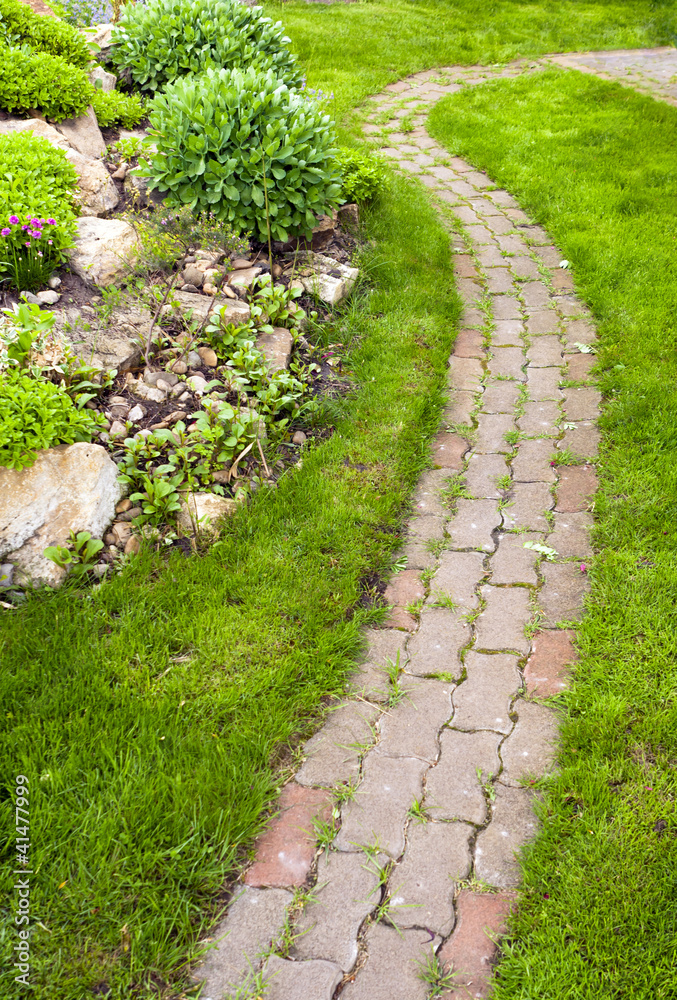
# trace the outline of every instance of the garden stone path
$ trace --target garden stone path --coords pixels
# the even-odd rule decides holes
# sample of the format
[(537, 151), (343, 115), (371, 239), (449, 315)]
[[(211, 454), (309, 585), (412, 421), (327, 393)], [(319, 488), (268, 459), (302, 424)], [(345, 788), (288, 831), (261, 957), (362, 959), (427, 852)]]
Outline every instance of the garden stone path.
[(435, 960), (454, 977), (442, 995), (449, 1000), (489, 997), (497, 946), (519, 886), (518, 852), (537, 832), (534, 783), (554, 770), (558, 720), (550, 698), (563, 690), (575, 656), (575, 623), (584, 609), (599, 439), (596, 423), (602, 399), (594, 383), (594, 326), (555, 245), (489, 177), (438, 146), (425, 130), (426, 115), (434, 102), (462, 87), (558, 65), (606, 76), (677, 104), (677, 49), (555, 55), (500, 68), (456, 67), (428, 71), (388, 86), (367, 115), (364, 132), (400, 170), (416, 175), (427, 188), (450, 230), (463, 313), (448, 371), (449, 401), (431, 451), (433, 468), (420, 479), (404, 548), (407, 568), (392, 577), (385, 596), (392, 607), (386, 628), (368, 631), (366, 658), (322, 728), (304, 747), (304, 763), (281, 797), (278, 812), (256, 844), (256, 859), (235, 891), (228, 914), (209, 940), (216, 943), (195, 975), (205, 983), (200, 1000), (262, 995), (269, 1000), (427, 1000), (431, 992), (421, 973)]

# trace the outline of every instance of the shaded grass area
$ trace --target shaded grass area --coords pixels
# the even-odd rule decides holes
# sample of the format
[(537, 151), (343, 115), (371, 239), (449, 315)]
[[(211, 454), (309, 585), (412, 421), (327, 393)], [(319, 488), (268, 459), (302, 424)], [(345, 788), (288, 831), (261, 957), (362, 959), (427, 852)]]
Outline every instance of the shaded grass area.
[(578, 634), (582, 655), (571, 691), (563, 697), (566, 714), (560, 758), (563, 773), (546, 789), (543, 832), (526, 857), (523, 891), (513, 939), (499, 968), (496, 1000), (624, 998), (668, 1000), (677, 996), (677, 700), (677, 517), (677, 110), (621, 88), (574, 72), (552, 71), (468, 90), (441, 102), (431, 114), (429, 130), (446, 148), (484, 169), (545, 227), (572, 266), (579, 296), (590, 305), (599, 327), (599, 380), (605, 396), (600, 490), (595, 501), (596, 545), (602, 552), (592, 567), (593, 596)]
[[(438, 423), (446, 365), (458, 311), (447, 236), (417, 187), (397, 180), (366, 226), (373, 245), (362, 261), (371, 289), (338, 317), (326, 337), (347, 344), (346, 365), (353, 371), (354, 391), (336, 407), (334, 436), (303, 457), (303, 464), (232, 519), (220, 543), (200, 560), (147, 555), (98, 589), (39, 594), (1, 620), (2, 788), (2, 858), (8, 872), (14, 860), (13, 781), (16, 772), (30, 777), (32, 892), (34, 927), (31, 974), (35, 997), (65, 1000), (104, 994), (112, 998), (177, 996), (183, 967), (216, 910), (224, 881), (236, 870), (274, 792), (284, 745), (305, 732), (323, 694), (339, 691), (359, 649), (361, 625), (374, 613), (361, 607), (361, 580), (367, 573), (387, 573), (414, 482), (429, 460), (426, 442)], [(3, 998), (17, 995), (9, 957), (16, 938), (11, 924), (11, 875), (3, 880)]]
[(354, 3), (309, 4), (302, 1), (282, 2), (271, 0), (264, 5), (269, 16), (281, 19), (308, 76), (308, 85), (335, 95), (335, 114), (340, 118), (369, 95), (379, 93), (385, 85), (418, 71), (437, 66), (504, 63), (520, 57), (532, 58), (547, 53), (593, 49), (633, 48), (677, 44), (677, 9), (672, 0), (358, 0)]

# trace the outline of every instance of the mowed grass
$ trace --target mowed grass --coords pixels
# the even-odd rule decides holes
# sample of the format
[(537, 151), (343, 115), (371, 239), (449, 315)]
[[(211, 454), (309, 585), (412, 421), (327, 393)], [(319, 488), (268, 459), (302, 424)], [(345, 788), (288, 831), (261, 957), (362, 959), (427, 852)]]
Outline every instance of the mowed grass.
[(547, 230), (572, 266), (578, 294), (591, 308), (599, 328), (599, 382), (606, 399), (602, 421), (604, 443), (599, 462), (600, 488), (595, 501), (595, 545), (601, 552), (590, 569), (594, 589), (578, 636), (582, 654), (570, 693), (563, 697), (566, 721), (562, 732), (561, 775), (545, 790), (544, 827), (524, 866), (524, 884), (512, 941), (499, 968), (495, 1000), (672, 1000), (677, 994), (677, 558), (677, 110), (614, 85), (573, 72), (550, 72), (466, 90), (440, 103), (432, 113), (429, 129), (450, 151), (487, 170)]
[(361, 628), (371, 615), (360, 603), (363, 576), (388, 573), (413, 485), (429, 459), (426, 441), (436, 428), (458, 308), (452, 277), (448, 237), (414, 184), (396, 181), (366, 229), (375, 246), (363, 258), (367, 286), (360, 301), (340, 315), (325, 337), (342, 344), (354, 387), (337, 408), (334, 436), (303, 456), (303, 464), (233, 518), (220, 544), (202, 558), (144, 556), (98, 589), (39, 594), (0, 620), (2, 759), (3, 961), (0, 996), (16, 997), (10, 954), (16, 939), (12, 923), (13, 807), (10, 795), (17, 772), (30, 777), (33, 940), (31, 958), (32, 995), (47, 1000), (75, 1000), (100, 994), (119, 999), (180, 996), (186, 963), (218, 911), (223, 883), (238, 870), (275, 790), (285, 746), (310, 730), (322, 695), (339, 691), (359, 651)]
[(335, 113), (339, 120), (369, 95), (378, 93), (387, 85), (412, 73), (436, 66), (504, 63), (520, 57), (533, 58), (550, 52), (646, 47), (677, 44), (677, 7), (672, 0), (359, 0), (353, 3), (307, 3), (303, 0), (268, 0), (264, 5), (269, 16), (282, 21), (308, 77), (309, 86), (335, 95)]

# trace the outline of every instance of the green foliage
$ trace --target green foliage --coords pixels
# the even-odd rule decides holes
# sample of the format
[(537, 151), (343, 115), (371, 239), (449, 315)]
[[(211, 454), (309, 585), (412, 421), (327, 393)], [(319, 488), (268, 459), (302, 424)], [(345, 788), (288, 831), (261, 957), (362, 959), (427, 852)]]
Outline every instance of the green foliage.
[(51, 312), (41, 310), (38, 305), (22, 303), (1, 311), (6, 318), (0, 321), (0, 371), (9, 367), (25, 368), (28, 364), (31, 351), (36, 341), (51, 332), (54, 324), (54, 316)]
[(208, 69), (253, 68), (262, 71), (272, 70), (276, 76), (291, 86), (300, 85), (301, 78), (280, 22), (274, 23), (265, 16), (261, 7), (248, 7), (237, 0), (152, 0), (147, 4), (127, 4), (113, 35), (114, 46), (111, 58), (119, 70), (129, 70), (133, 81), (143, 89), (155, 91), (187, 74), (199, 74)]
[(78, 410), (66, 392), (58, 386), (16, 371), (0, 372), (0, 466), (19, 468), (31, 465), (35, 459), (37, 451), (62, 443), (70, 444), (76, 441), (89, 441), (102, 422), (102, 417), (86, 409)]
[(295, 305), (295, 300), (302, 294), (299, 288), (288, 288), (280, 284), (273, 284), (269, 275), (261, 275), (255, 282), (254, 293), (251, 297), (251, 314), (258, 326), (268, 332), (272, 332), (273, 327), (283, 327), (289, 329), (296, 327), (302, 318), (306, 315), (304, 310)]
[(364, 150), (349, 148), (340, 148), (337, 154), (336, 161), (341, 174), (341, 201), (346, 202), (353, 202), (362, 203), (370, 201), (384, 189), (386, 181), (384, 164), (382, 159)]
[(140, 154), (142, 147), (142, 138), (139, 136), (129, 136), (118, 140), (114, 147), (115, 151), (121, 155), (124, 160), (130, 161)]
[(117, 125), (128, 129), (132, 128), (145, 118), (147, 113), (144, 99), (136, 94), (124, 94), (116, 90), (107, 92), (95, 87), (92, 96), (91, 101), (98, 123), (102, 127)]
[(84, 68), (90, 60), (90, 53), (83, 35), (72, 26), (55, 17), (43, 16), (36, 13), (26, 4), (18, 0), (0, 0), (0, 42), (10, 45), (29, 44), (32, 49), (61, 57), (69, 63)]
[(70, 531), (69, 546), (48, 546), (42, 554), (57, 565), (70, 571), (70, 576), (78, 581), (92, 569), (98, 554), (104, 547), (103, 541), (91, 538), (90, 532), (86, 531), (75, 532)]
[(140, 250), (137, 260), (137, 270), (150, 272), (170, 270), (174, 263), (184, 256), (191, 246), (206, 252), (222, 254), (227, 258), (248, 255), (250, 247), (248, 239), (237, 234), (232, 226), (217, 220), (209, 212), (196, 217), (188, 207), (176, 211), (160, 210), (136, 212), (131, 219), (136, 228), (140, 243)]
[[(65, 250), (73, 244), (76, 217), (73, 208), (73, 194), (77, 179), (76, 172), (63, 151), (55, 148), (45, 139), (26, 132), (0, 135), (0, 222), (0, 276), (9, 275), (15, 287), (30, 288), (34, 283), (31, 276), (35, 272), (36, 288), (65, 257)], [(31, 225), (29, 230), (22, 230), (30, 219), (38, 219), (39, 226)], [(31, 232), (43, 231), (43, 237), (37, 238), (26, 235)], [(34, 244), (30, 255), (26, 243)], [(38, 259), (36, 246), (44, 255)], [(36, 266), (30, 265), (29, 256)]]
[(91, 101), (94, 89), (84, 71), (60, 56), (35, 52), (27, 46), (11, 47), (0, 44), (0, 109), (25, 114), (38, 108), (44, 116), (55, 121), (84, 114)]
[(279, 81), (271, 70), (263, 74), (251, 68), (244, 72), (237, 70), (209, 70), (199, 77), (188, 77), (168, 86), (164, 93), (156, 95), (150, 107), (151, 136), (157, 145), (157, 152), (150, 153), (145, 175), (149, 177), (149, 186), (167, 194), (169, 205), (187, 205), (195, 212), (211, 211), (216, 219), (229, 222), (240, 232), (250, 231), (267, 240), (263, 166), (264, 162), (272, 237), (280, 241), (299, 233), (309, 235), (319, 214), (330, 211), (338, 203), (339, 187), (333, 161), (334, 134), (329, 117), (321, 113), (313, 102)]
[(142, 477), (142, 490), (131, 494), (130, 499), (134, 502), (140, 502), (142, 506), (143, 516), (141, 520), (155, 524), (166, 523), (173, 519), (173, 515), (181, 509), (180, 497), (177, 488), (183, 482), (184, 476), (179, 473), (168, 479), (164, 479), (159, 477), (151, 478), (147, 475)]

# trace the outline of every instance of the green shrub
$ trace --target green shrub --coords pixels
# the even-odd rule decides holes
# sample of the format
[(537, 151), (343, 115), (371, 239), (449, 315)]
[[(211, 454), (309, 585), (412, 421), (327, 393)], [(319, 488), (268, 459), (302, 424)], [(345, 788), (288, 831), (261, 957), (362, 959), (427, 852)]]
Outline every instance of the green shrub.
[(341, 187), (341, 201), (346, 202), (356, 202), (363, 203), (371, 200), (382, 191), (385, 185), (384, 162), (378, 157), (368, 152), (357, 149), (347, 148), (340, 148), (336, 158), (337, 164), (342, 176)]
[(104, 127), (119, 124), (122, 128), (131, 129), (146, 117), (147, 113), (144, 99), (135, 94), (126, 95), (116, 90), (108, 92), (95, 88), (91, 101), (99, 126)]
[(9, 45), (20, 45), (27, 42), (33, 49), (61, 57), (75, 66), (84, 67), (90, 60), (91, 56), (84, 37), (72, 26), (54, 17), (41, 16), (20, 0), (0, 0), (0, 40)]
[(209, 70), (198, 77), (187, 77), (170, 85), (150, 103), (151, 134), (158, 151), (149, 153), (149, 163), (139, 171), (149, 178), (149, 187), (168, 194), (167, 205), (188, 205), (194, 212), (210, 212), (217, 218), (263, 239), (267, 236), (262, 161), (263, 152), (272, 235), (275, 240), (287, 240), (290, 234), (310, 234), (319, 214), (330, 211), (337, 204), (340, 189), (334, 163), (334, 134), (331, 122), (307, 97), (283, 84), (271, 70), (264, 74), (251, 68), (245, 72), (238, 70)]
[(69, 63), (63, 57), (32, 51), (28, 46), (18, 47), (7, 47), (0, 44), (0, 108), (12, 112), (27, 113), (37, 107), (45, 117), (58, 121), (83, 114), (90, 103), (94, 89), (83, 70)]
[(236, 0), (151, 0), (148, 4), (127, 4), (113, 35), (114, 47), (110, 57), (119, 70), (129, 70), (133, 81), (143, 89), (154, 91), (184, 75), (199, 73), (207, 69), (254, 67), (261, 70), (273, 69), (278, 77), (291, 86), (300, 85), (301, 77), (288, 47), (289, 39), (285, 36), (280, 22), (274, 23), (264, 15), (260, 7), (250, 8)]
[(102, 422), (101, 416), (86, 409), (78, 410), (68, 395), (61, 387), (16, 371), (9, 370), (0, 373), (0, 466), (19, 468), (29, 466), (34, 462), (38, 450), (61, 444), (70, 444), (76, 441), (90, 441)]
[[(63, 151), (54, 147), (45, 139), (28, 132), (0, 135), (0, 268), (0, 275), (11, 275), (15, 285), (22, 283), (22, 288), (30, 288), (30, 284), (23, 284), (31, 258), (39, 251), (44, 256), (33, 261), (33, 265), (43, 261), (48, 272), (64, 259), (66, 249), (73, 245), (76, 214), (73, 207), (73, 194), (77, 180), (76, 172)], [(43, 232), (39, 238), (31, 237), (30, 232)], [(38, 225), (30, 225), (30, 219), (38, 219)]]

